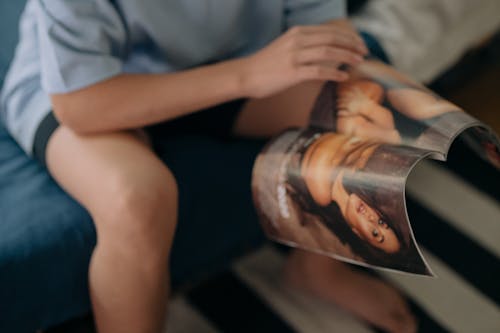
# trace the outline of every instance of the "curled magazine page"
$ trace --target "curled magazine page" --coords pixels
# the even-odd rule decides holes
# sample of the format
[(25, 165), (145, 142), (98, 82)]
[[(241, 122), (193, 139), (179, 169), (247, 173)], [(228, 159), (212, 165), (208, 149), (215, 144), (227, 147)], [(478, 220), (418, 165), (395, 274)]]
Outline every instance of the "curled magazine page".
[(429, 152), (418, 148), (388, 144), (310, 128), (303, 130), (289, 130), (270, 141), (257, 158), (253, 172), (252, 188), (254, 201), (266, 234), (272, 239), (288, 245), (319, 253), (338, 259), (361, 265), (424, 275), (433, 275), (418, 249), (409, 223), (405, 205), (405, 182), (410, 171), (419, 160), (427, 156)]
[(311, 114), (310, 124), (315, 127), (327, 130), (368, 139), (373, 139), (388, 143), (415, 147), (432, 151), (435, 159), (444, 160), (453, 139), (461, 132), (467, 128), (482, 124), (452, 103), (440, 97), (422, 85), (410, 79), (390, 66), (370, 58), (355, 69), (350, 70), (350, 77), (348, 81), (339, 83), (329, 82), (325, 84), (318, 98)]

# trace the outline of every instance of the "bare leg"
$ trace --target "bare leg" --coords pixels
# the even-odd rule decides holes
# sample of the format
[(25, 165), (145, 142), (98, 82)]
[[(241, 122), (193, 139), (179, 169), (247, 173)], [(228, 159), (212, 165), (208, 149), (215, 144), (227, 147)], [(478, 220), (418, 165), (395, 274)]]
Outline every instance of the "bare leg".
[(50, 139), (47, 152), (48, 168), (58, 183), (90, 212), (96, 226), (98, 242), (92, 256), (89, 273), (90, 293), (98, 331), (102, 333), (158, 333), (163, 329), (168, 293), (168, 257), (177, 218), (177, 189), (174, 177), (164, 164), (155, 156), (147, 145), (131, 132), (115, 133), (81, 137), (64, 127), (59, 127)]
[(284, 279), (287, 284), (301, 291), (312, 294), (324, 300), (333, 302), (362, 319), (388, 332), (398, 333), (403, 332), (416, 332), (416, 325), (415, 320), (404, 300), (396, 289), (379, 279), (352, 269), (349, 265), (322, 255), (315, 254), (295, 249), (287, 260)]
[[(335, 260), (308, 252), (298, 250), (294, 250), (288, 259), (285, 272), (285, 281), (298, 289), (311, 293), (318, 297), (334, 302), (359, 317), (373, 324), (390, 332), (414, 332), (416, 328), (416, 323), (403, 299), (396, 289), (378, 279), (353, 270), (347, 265)], [(234, 134), (252, 137), (264, 137), (274, 135), (289, 127), (306, 125), (314, 102), (320, 90), (321, 84), (316, 82), (299, 85), (280, 94), (269, 98), (249, 101), (238, 118), (234, 128)]]
[(247, 137), (270, 137), (290, 127), (294, 127), (305, 126), (308, 122), (309, 117), (315, 100), (319, 93), (322, 86), (321, 82), (313, 82), (293, 87), (281, 93), (267, 98), (250, 100), (239, 115), (234, 126), (234, 134)]

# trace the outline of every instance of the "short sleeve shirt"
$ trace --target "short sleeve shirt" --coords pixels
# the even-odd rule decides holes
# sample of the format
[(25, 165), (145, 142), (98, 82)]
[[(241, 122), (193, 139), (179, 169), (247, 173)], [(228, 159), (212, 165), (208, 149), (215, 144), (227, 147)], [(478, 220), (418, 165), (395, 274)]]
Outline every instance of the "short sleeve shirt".
[(0, 96), (0, 112), (9, 131), (27, 153), (31, 154), (34, 135), (40, 122), (51, 110), (49, 95), (74, 91), (123, 73), (163, 73), (177, 71), (250, 54), (263, 47), (293, 25), (316, 24), (345, 15), (345, 1), (333, 0), (186, 0), (179, 1), (146, 0), (29, 0), (20, 22), (20, 40)]

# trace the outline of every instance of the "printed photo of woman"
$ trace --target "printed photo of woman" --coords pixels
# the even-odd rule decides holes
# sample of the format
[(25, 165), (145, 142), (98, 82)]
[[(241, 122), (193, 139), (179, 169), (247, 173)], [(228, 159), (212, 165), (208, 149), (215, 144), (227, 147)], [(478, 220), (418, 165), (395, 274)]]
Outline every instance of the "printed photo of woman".
[[(329, 119), (330, 126), (323, 128), (348, 135), (394, 144), (402, 144), (430, 150), (445, 154), (456, 134), (465, 128), (478, 123), (475, 119), (465, 113), (457, 106), (437, 95), (423, 86), (413, 81), (393, 68), (376, 60), (368, 60), (354, 70), (350, 71), (350, 80), (336, 84), (327, 83), (319, 97), (317, 104), (312, 113), (312, 123), (320, 123), (319, 119)], [(326, 99), (333, 99), (328, 108), (324, 107)], [(324, 114), (333, 111), (332, 115)]]
[(432, 275), (417, 246), (405, 208), (405, 190), (406, 178), (415, 164), (421, 159), (429, 156), (443, 161), (452, 143), (461, 132), (464, 140), (493, 165), (499, 165), (497, 137), (485, 128), (478, 129), (482, 124), (453, 104), (441, 98), (423, 86), (411, 80), (391, 67), (375, 60), (368, 60), (350, 72), (349, 81), (325, 83), (313, 107), (308, 128), (288, 130), (272, 140), (258, 157), (254, 167), (253, 188), (255, 204), (260, 214), (263, 227), (269, 237), (279, 242), (366, 266), (378, 267), (425, 275)]
[[(418, 157), (418, 154), (402, 155), (397, 153), (400, 148), (382, 144), (376, 141), (364, 140), (334, 133), (319, 133), (312, 131), (304, 131), (295, 142), (279, 162), (286, 165), (281, 168), (283, 175), (277, 175), (273, 181), (266, 183), (268, 192), (280, 187), (279, 179), (282, 179), (286, 189), (287, 209), (290, 213), (287, 218), (274, 214), (268, 214), (264, 227), (272, 237), (280, 241), (360, 264), (383, 267), (421, 274), (430, 274), (416, 246), (407, 218), (405, 208), (399, 203), (404, 202), (404, 182), (406, 174)], [(265, 162), (255, 166), (264, 172)], [(388, 173), (387, 163), (394, 165), (392, 172)], [(269, 154), (269, 158), (276, 158), (277, 154)]]

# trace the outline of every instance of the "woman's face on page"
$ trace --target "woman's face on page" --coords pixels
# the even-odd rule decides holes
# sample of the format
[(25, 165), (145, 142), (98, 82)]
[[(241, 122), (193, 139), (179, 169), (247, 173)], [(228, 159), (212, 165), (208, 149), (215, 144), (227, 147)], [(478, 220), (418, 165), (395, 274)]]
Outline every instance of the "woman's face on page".
[(386, 222), (381, 218), (380, 214), (367, 204), (357, 195), (353, 193), (349, 195), (349, 198), (347, 204), (345, 218), (354, 233), (360, 238), (367, 242), (371, 245), (388, 253), (394, 253), (400, 250), (400, 243), (396, 235)]

